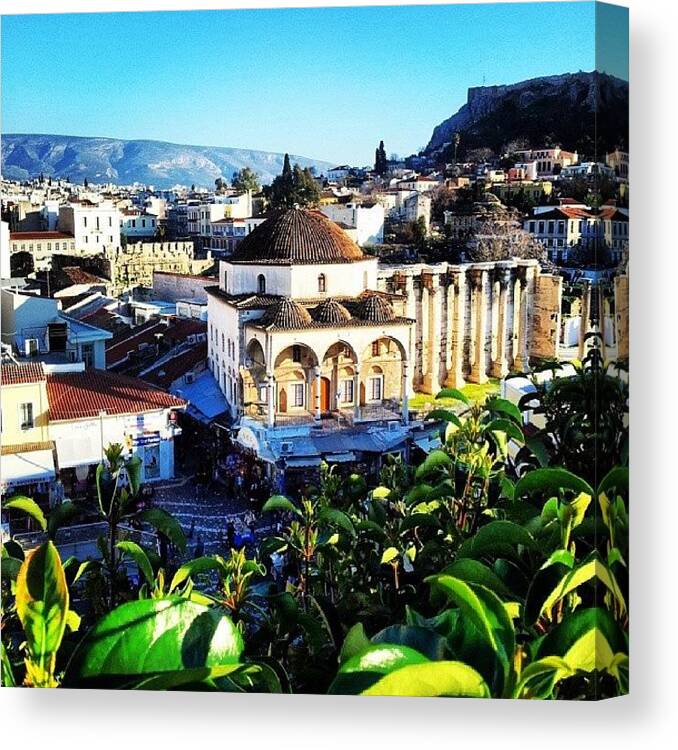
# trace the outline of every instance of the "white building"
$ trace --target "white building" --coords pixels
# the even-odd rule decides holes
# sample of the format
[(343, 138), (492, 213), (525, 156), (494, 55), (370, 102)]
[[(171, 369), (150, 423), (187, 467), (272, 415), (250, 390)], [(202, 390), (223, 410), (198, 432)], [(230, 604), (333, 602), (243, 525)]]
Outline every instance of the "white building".
[(17, 358), (35, 361), (70, 363), (83, 363), (87, 368), (106, 369), (105, 342), (112, 338), (112, 333), (64, 314), (57, 299), (28, 295), (12, 289), (2, 289), (0, 293), (2, 306), (2, 343), (12, 346)]
[(97, 204), (86, 201), (71, 201), (70, 203), (59, 208), (59, 214), (58, 227), (59, 231), (73, 236), (75, 251), (81, 253), (98, 253), (107, 248), (116, 248), (120, 246), (120, 214), (117, 208), (109, 201), (102, 201)]
[(321, 212), (336, 223), (354, 231), (354, 240), (361, 247), (368, 245), (383, 243), (384, 231), (384, 218), (385, 214), (384, 207), (379, 203), (368, 205), (356, 203), (348, 203), (346, 204), (329, 204), (321, 207)]
[(536, 177), (547, 176), (552, 175), (559, 170), (578, 163), (578, 156), (577, 152), (571, 152), (563, 150), (559, 147), (551, 148), (521, 150), (514, 153), (520, 166), (527, 168), (529, 176), (528, 179), (536, 179)]
[(157, 229), (157, 218), (155, 215), (132, 209), (124, 209), (120, 215), (120, 232), (124, 235), (131, 241), (139, 241), (145, 238), (147, 239), (155, 237)]

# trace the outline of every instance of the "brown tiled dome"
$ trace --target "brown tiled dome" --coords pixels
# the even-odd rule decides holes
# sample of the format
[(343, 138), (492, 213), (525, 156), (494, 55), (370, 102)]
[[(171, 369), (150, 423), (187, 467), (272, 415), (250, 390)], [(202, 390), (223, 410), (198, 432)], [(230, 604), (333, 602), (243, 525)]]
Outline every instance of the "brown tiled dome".
[(374, 294), (366, 295), (361, 307), (360, 314), (361, 319), (374, 323), (383, 323), (393, 321), (396, 317), (394, 310), (388, 301), (380, 295)]
[(311, 313), (313, 320), (322, 324), (331, 324), (340, 325), (350, 320), (351, 316), (347, 309), (335, 300), (330, 298), (320, 303)]
[(312, 319), (308, 311), (301, 305), (288, 298), (281, 298), (268, 308), (262, 317), (261, 324), (265, 327), (272, 326), (276, 328), (291, 329), (306, 328), (312, 325)]
[(234, 263), (299, 264), (345, 263), (363, 259), (366, 257), (361, 250), (341, 228), (319, 211), (300, 208), (292, 208), (273, 212), (268, 219), (257, 227), (241, 241), (228, 260)]

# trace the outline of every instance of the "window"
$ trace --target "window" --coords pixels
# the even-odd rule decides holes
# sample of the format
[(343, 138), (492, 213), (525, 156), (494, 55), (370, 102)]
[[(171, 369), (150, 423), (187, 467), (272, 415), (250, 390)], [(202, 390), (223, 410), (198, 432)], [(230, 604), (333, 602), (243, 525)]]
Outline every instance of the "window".
[(325, 274), (320, 274), (318, 277), (318, 292), (322, 293), (326, 292), (326, 278)]
[(544, 223), (543, 221), (539, 221), (538, 224), (538, 232), (539, 234), (543, 234), (544, 232)]
[(354, 383), (353, 379), (345, 379), (342, 384), (343, 385), (342, 392), (342, 402), (346, 404), (351, 404), (354, 400)]
[(19, 412), (20, 426), (21, 430), (28, 430), (34, 428), (33, 405), (31, 402), (26, 402), (21, 404), (20, 403)]
[(370, 378), (370, 401), (381, 401), (382, 397), (382, 376), (375, 376)]
[(259, 274), (257, 281), (257, 287), (258, 293), (262, 294), (266, 293), (266, 280), (264, 274)]
[(87, 218), (85, 215), (83, 218), (83, 226), (86, 227), (87, 227)]
[(374, 357), (378, 357), (380, 353), (380, 350), (379, 341), (374, 341), (372, 344), (372, 356)]
[(292, 406), (299, 408), (304, 406), (304, 383), (296, 383), (292, 385)]
[(226, 350), (225, 349), (225, 335), (222, 331), (222, 351)]
[(47, 245), (47, 250), (50, 251), (51, 251), (51, 242), (48, 242)]
[(268, 386), (265, 384), (260, 384), (258, 387), (258, 399), (260, 403), (266, 403), (268, 396)]
[(301, 347), (298, 345), (294, 345), (292, 348), (292, 360), (295, 362), (301, 362)]

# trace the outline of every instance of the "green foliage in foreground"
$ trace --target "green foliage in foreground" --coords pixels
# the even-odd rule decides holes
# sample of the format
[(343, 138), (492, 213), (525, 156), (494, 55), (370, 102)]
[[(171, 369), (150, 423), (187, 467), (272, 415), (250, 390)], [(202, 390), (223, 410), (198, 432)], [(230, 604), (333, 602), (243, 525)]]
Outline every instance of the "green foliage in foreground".
[[(263, 512), (284, 515), (282, 532), (263, 541), (254, 561), (242, 551), (198, 558), (173, 571), (152, 551), (112, 536), (105, 564), (61, 560), (51, 539), (25, 555), (15, 541), (2, 546), (3, 594), (2, 671), (4, 685), (292, 692), (327, 692), (335, 694), (591, 699), (620, 695), (628, 691), (628, 468), (617, 464), (594, 486), (566, 462), (554, 465), (554, 456), (581, 466), (581, 452), (566, 450), (558, 438), (536, 444), (525, 438), (519, 409), (496, 396), (481, 404), (469, 404), (464, 394), (447, 391), (441, 396), (458, 400), (465, 410), (459, 415), (438, 410), (444, 448), (433, 452), (416, 468), (387, 456), (378, 487), (369, 487), (361, 475), (339, 476), (325, 466), (317, 486), (309, 486), (300, 499), (272, 496)], [(71, 601), (90, 577), (121, 578), (124, 561), (137, 567), (141, 584), (129, 595), (129, 587), (108, 586), (111, 607), (101, 616), (74, 614)], [(274, 587), (268, 575), (271, 554), (287, 556), (288, 578), (283, 589)], [(170, 516), (146, 514), (143, 520), (180, 544), (180, 528)], [(24, 497), (13, 506), (33, 516), (46, 530), (51, 523)], [(120, 460), (113, 450), (100, 475), (110, 477), (107, 498), (115, 494), (112, 478)], [(555, 383), (553, 399), (561, 392), (572, 407), (569, 389)], [(580, 415), (579, 422), (595, 433), (597, 424)], [(116, 511), (114, 499), (101, 512)], [(125, 493), (124, 512), (132, 512)], [(578, 372), (576, 389), (585, 381)]]

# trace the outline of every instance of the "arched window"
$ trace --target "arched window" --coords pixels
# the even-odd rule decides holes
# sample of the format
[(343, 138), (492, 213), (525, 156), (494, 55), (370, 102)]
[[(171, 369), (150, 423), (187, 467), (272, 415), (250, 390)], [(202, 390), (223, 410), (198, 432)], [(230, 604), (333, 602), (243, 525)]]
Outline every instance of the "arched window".
[(318, 277), (318, 292), (322, 293), (326, 292), (326, 278), (325, 274), (320, 274)]
[(262, 294), (266, 293), (266, 279), (263, 274), (259, 274), (257, 281), (257, 287), (258, 293)]

